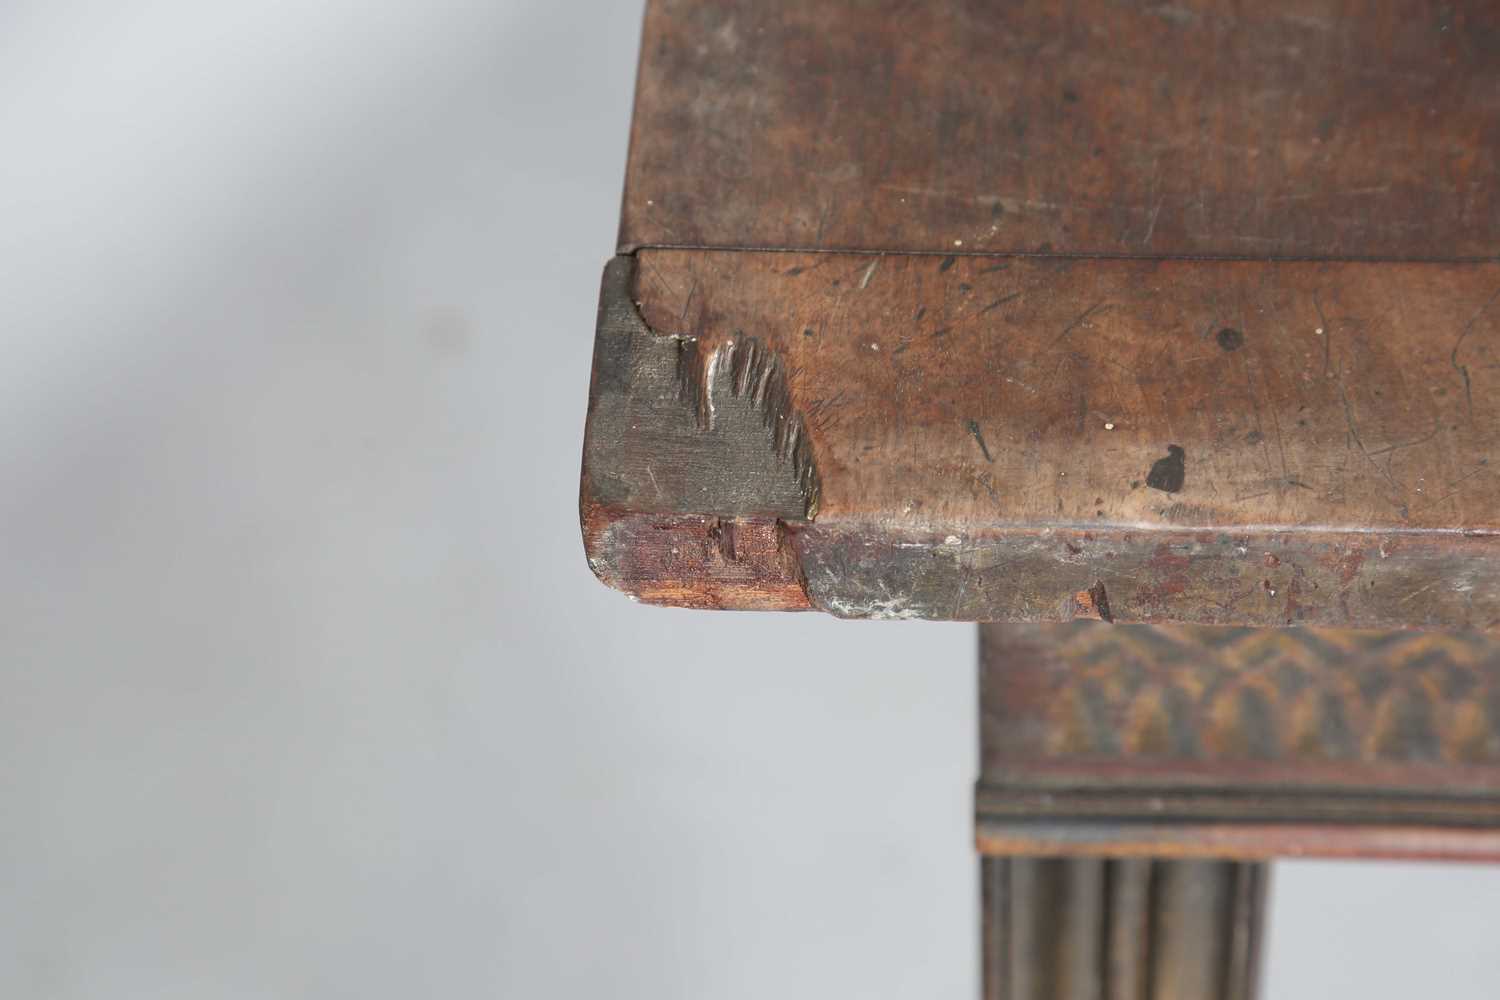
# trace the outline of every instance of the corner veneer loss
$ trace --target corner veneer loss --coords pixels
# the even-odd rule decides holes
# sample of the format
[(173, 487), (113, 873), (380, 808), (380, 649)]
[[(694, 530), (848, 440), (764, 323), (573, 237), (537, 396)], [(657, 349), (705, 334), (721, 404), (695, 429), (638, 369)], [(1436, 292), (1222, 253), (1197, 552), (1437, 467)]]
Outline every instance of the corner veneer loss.
[[(707, 607), (814, 607), (843, 616), (1037, 622), (1091, 613), (1096, 585), (1117, 622), (1491, 628), (1500, 623), (1500, 489), (1492, 459), (1500, 429), (1500, 266), (1493, 111), (1500, 93), (1500, 10), (1492, 4), (1357, 3), (1311, 15), (1298, 0), (1179, 7), (1109, 3), (949, 5), (914, 19), (865, 0), (653, 0), (648, 4), (616, 258), (606, 269), (581, 489), (586, 546), (596, 573), (641, 600)], [(1079, 44), (1080, 23), (1116, 44)]]
[(649, 603), (706, 608), (791, 609), (808, 606), (797, 562), (787, 542), (785, 522), (805, 522), (817, 508), (818, 479), (802, 418), (791, 407), (786, 375), (779, 362), (749, 337), (705, 343), (702, 338), (659, 334), (646, 325), (636, 308), (633, 259), (622, 257), (612, 260), (604, 272), (585, 440), (581, 516), (589, 565), (604, 582)]

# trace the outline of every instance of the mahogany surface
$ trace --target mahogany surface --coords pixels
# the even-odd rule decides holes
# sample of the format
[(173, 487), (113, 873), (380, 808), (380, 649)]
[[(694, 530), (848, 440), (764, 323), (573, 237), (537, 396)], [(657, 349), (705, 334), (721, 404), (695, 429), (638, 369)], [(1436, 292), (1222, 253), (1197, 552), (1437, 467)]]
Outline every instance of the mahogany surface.
[[(649, 601), (711, 607), (814, 607), (844, 616), (1044, 622), (1078, 614), (1077, 594), (1097, 588), (1111, 620), (1226, 624), (1493, 627), (1500, 619), (1500, 485), (1490, 461), (1500, 427), (1495, 346), (1500, 335), (1500, 265), (960, 257), (643, 250), (607, 274), (584, 468), (584, 525), (594, 567), (607, 581)], [(725, 530), (748, 544), (718, 545)]]
[(1413, 0), (1275, 0), (1250, 6), (1214, 0), (1166, 4), (737, 0), (648, 4), (617, 259), (605, 270), (580, 502), (589, 561), (603, 580), (645, 601), (701, 607), (819, 609), (843, 616), (1039, 622), (1084, 615), (1150, 623), (1494, 628), (1500, 621), (1500, 486), (1493, 454), (1500, 425), (1500, 6), (1476, 0), (1436, 8)]
[(1500, 8), (1486, 0), (1433, 4), (1418, 0), (1175, 0), (1171, 2), (914, 0), (656, 0), (648, 6), (619, 245), (623, 253), (650, 246), (1111, 255), (1422, 259), (1495, 258), (1500, 191), (1495, 178), (1500, 147)]

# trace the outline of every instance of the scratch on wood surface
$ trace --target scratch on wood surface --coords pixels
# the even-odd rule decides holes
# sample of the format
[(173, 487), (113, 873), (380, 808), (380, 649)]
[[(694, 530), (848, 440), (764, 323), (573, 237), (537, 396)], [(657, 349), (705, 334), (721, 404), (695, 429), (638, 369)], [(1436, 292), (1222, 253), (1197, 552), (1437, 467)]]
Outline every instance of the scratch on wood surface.
[(971, 419), (967, 423), (967, 428), (974, 438), (987, 462), (993, 463), (994, 460), (990, 452), (982, 435), (981, 430), (977, 422)]
[(1500, 289), (1496, 289), (1485, 302), (1481, 305), (1464, 325), (1452, 349), (1450, 356), (1450, 363), (1461, 376), (1464, 387), (1469, 422), (1473, 423), (1473, 409), (1472, 384), (1468, 366), (1458, 363), (1459, 350), (1481, 316), (1500, 296)]
[(1442, 581), (1439, 579), (1435, 579), (1427, 584), (1408, 594), (1400, 600), (1399, 604), (1405, 604), (1437, 586)]
[(1270, 203), (1311, 200), (1316, 199), (1339, 197), (1354, 197), (1388, 193), (1391, 185), (1384, 185), (1311, 193), (1290, 193), (1266, 196), (1264, 200)]
[[(959, 538), (955, 560), (957, 571), (957, 585), (955, 589), (955, 598), (952, 611), (952, 616), (955, 620), (959, 620), (968, 585), (968, 574), (965, 570), (964, 558), (967, 541)], [(951, 540), (955, 536), (949, 536)]]
[(1016, 385), (1030, 393), (1035, 394), (1039, 391), (1034, 387), (1020, 380), (1008, 376), (1004, 378), (1007, 383)]
[(669, 283), (651, 260), (646, 257), (645, 262), (648, 270), (654, 280), (669, 293), (675, 297), (677, 293), (675, 288)]
[(983, 315), (988, 313), (998, 307), (1019, 297), (1021, 293), (1018, 291), (994, 300), (979, 310), (978, 315)]
[(1411, 507), (1413, 511), (1428, 508), (1446, 502), (1462, 493), (1461, 485), (1479, 474), (1488, 470), (1488, 459), (1482, 459), (1473, 469), (1453, 482), (1449, 484), (1449, 491), (1442, 496)]
[[(1353, 407), (1340, 380), (1339, 390), (1346, 419), (1347, 429), (1359, 451), (1366, 459), (1397, 493), (1398, 497), (1404, 497), (1405, 491), (1395, 480), (1389, 471), (1378, 463), (1363, 443), (1353, 411)], [(1398, 510), (1404, 520), (1410, 515), (1407, 503), (1390, 500), (1389, 502)]]
[(1148, 225), (1142, 240), (1142, 247), (1149, 247), (1160, 212), (1165, 199), (1165, 195), (1159, 196), (1150, 214)]
[(1271, 406), (1270, 411), (1278, 450), (1283, 481), (1292, 482), (1293, 480), (1289, 471), (1286, 454), (1283, 434), (1276, 406)]
[(1002, 503), (998, 492), (993, 485), (993, 478), (988, 472), (984, 472), (975, 474), (975, 479), (985, 491), (997, 509), (1002, 508)]
[(951, 323), (932, 332), (932, 337), (943, 337), (980, 316), (986, 315), (995, 308), (1019, 297), (1021, 293), (1016, 292), (992, 301), (983, 307), (973, 308), (961, 315)]
[(1060, 343), (1064, 340), (1075, 330), (1086, 323), (1089, 319), (1098, 313), (1110, 308), (1110, 305), (1101, 300), (1089, 307), (1068, 324), (1059, 335), (1058, 342)]
[(1323, 375), (1328, 378), (1331, 374), (1331, 344), (1333, 333), (1332, 329), (1327, 320), (1321, 305), (1319, 289), (1313, 289), (1313, 300), (1319, 319), (1318, 331), (1322, 335), (1324, 342), (1324, 358)]
[(1388, 445), (1367, 453), (1373, 456), (1378, 456), (1426, 443), (1436, 437), (1441, 432), (1441, 420), (1435, 416), (1433, 420), (1433, 427), (1428, 433), (1419, 438)]

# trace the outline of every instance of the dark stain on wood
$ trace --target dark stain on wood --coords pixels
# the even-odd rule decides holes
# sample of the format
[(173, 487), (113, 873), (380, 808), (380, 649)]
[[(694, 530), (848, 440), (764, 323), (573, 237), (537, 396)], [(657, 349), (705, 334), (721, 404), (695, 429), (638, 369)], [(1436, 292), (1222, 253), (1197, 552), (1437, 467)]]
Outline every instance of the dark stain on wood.
[(1168, 446), (1168, 455), (1154, 461), (1146, 478), (1146, 486), (1168, 493), (1175, 493), (1182, 490), (1185, 482), (1185, 452), (1182, 447), (1174, 444)]
[(1232, 352), (1238, 350), (1244, 343), (1244, 334), (1237, 329), (1226, 327), (1219, 330), (1216, 336), (1216, 342), (1225, 352)]

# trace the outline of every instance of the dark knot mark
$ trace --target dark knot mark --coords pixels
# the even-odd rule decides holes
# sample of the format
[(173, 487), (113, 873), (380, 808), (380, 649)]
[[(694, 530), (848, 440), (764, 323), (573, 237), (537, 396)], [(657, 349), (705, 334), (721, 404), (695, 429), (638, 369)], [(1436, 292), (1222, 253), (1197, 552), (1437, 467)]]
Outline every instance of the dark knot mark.
[(1221, 348), (1229, 353), (1243, 346), (1245, 338), (1242, 332), (1233, 328), (1225, 327), (1216, 333), (1216, 341)]
[(987, 462), (993, 463), (994, 460), (984, 440), (979, 426), (977, 422), (970, 419), (967, 423), (967, 428), (976, 441), (983, 455)]
[(1150, 470), (1146, 480), (1146, 486), (1168, 493), (1176, 493), (1182, 489), (1185, 481), (1185, 452), (1183, 448), (1172, 443), (1168, 448), (1168, 455), (1155, 461)]

